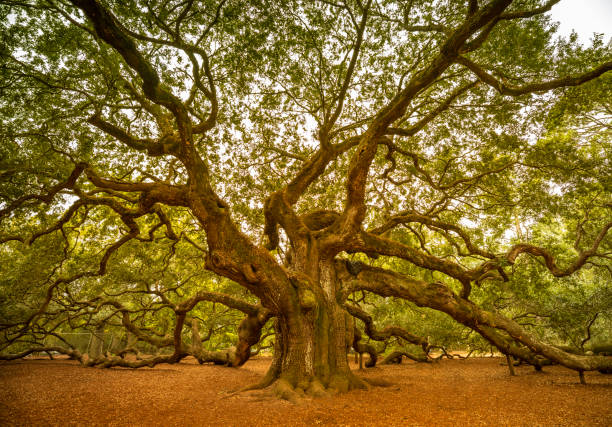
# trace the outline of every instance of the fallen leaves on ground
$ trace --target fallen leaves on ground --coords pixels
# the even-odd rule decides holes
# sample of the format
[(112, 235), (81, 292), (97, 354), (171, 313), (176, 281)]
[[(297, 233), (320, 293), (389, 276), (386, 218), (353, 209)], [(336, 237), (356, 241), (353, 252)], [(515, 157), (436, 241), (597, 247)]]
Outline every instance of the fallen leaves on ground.
[(388, 387), (375, 387), (368, 391), (355, 391), (329, 398), (305, 399), (296, 405), (274, 398), (268, 390), (245, 392), (230, 396), (232, 391), (257, 382), (263, 377), (270, 363), (270, 358), (255, 358), (239, 369), (207, 365), (201, 366), (191, 359), (176, 365), (163, 365), (135, 370), (85, 368), (70, 360), (26, 360), (0, 363), (0, 425), (135, 425), (194, 426), (210, 425), (279, 426), (343, 425), (347, 426), (444, 425), (606, 426), (612, 424), (612, 376), (591, 372), (585, 373), (587, 385), (580, 385), (577, 373), (557, 366), (546, 367), (541, 374), (526, 366), (516, 368), (518, 376), (512, 378), (500, 358), (476, 358), (465, 360), (446, 360), (431, 364), (408, 363), (375, 367), (357, 372), (359, 376), (393, 383)]

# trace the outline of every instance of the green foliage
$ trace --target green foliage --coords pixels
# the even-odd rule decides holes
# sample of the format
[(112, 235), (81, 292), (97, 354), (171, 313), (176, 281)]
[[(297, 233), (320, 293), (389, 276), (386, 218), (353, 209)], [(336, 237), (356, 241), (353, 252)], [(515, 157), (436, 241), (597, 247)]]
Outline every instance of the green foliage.
[[(474, 245), (501, 258), (514, 243), (528, 243), (549, 249), (561, 267), (570, 265), (610, 219), (611, 159), (610, 107), (612, 72), (580, 86), (512, 97), (502, 95), (456, 63), (430, 85), (415, 95), (404, 116), (393, 125), (407, 130), (439, 107), (457, 88), (468, 88), (412, 137), (389, 136), (396, 149), (381, 145), (369, 171), (365, 229), (374, 229), (399, 212), (417, 212), (464, 229)], [(180, 38), (206, 51), (219, 105), (216, 128), (194, 138), (194, 144), (210, 169), (212, 187), (231, 208), (232, 218), (255, 243), (261, 241), (266, 197), (288, 184), (317, 149), (319, 135), (337, 104), (356, 41), (361, 2), (347, 1), (342, 8), (332, 2), (235, 0), (194, 2), (187, 10), (184, 1), (104, 1), (125, 30), (141, 36), (134, 43), (173, 95), (189, 103), (189, 114), (196, 123), (213, 109), (210, 99), (194, 85), (193, 64), (187, 52), (171, 45)], [(35, 3), (4, 2), (0, 12), (0, 211), (26, 195), (44, 194), (69, 176), (76, 163), (84, 161), (107, 179), (137, 183), (158, 181), (176, 185), (189, 184), (185, 166), (170, 156), (149, 156), (90, 124), (95, 113), (139, 140), (156, 139), (176, 131), (168, 111), (145, 100), (141, 79), (110, 46), (92, 35), (92, 27), (79, 10), (62, 2)], [(1, 220), (0, 239), (18, 234), (23, 239), (0, 244), (0, 324), (22, 323), (38, 310), (50, 286), (55, 286), (45, 317), (36, 318), (33, 329), (91, 330), (103, 322), (111, 332), (122, 330), (120, 310), (111, 305), (98, 305), (102, 299), (120, 299), (139, 327), (157, 337), (170, 336), (176, 316), (171, 306), (196, 295), (199, 290), (228, 293), (255, 304), (257, 300), (243, 287), (205, 271), (206, 227), (186, 207), (162, 206), (180, 240), (175, 240), (153, 212), (136, 219), (141, 234), (112, 254), (103, 277), (95, 275), (106, 251), (128, 232), (123, 219), (103, 203), (80, 208), (60, 226), (27, 245), (33, 233), (50, 228), (82, 194), (119, 200), (130, 215), (141, 201), (130, 192), (102, 191), (81, 175), (77, 190), (62, 189), (48, 204), (29, 199)], [(375, 114), (393, 98), (415, 72), (428, 66), (447, 35), (441, 31), (411, 31), (412, 26), (443, 25), (453, 29), (465, 20), (465, 2), (396, 1), (376, 1), (338, 119), (330, 129), (335, 146), (363, 132)], [(610, 341), (610, 238), (604, 239), (590, 267), (569, 278), (556, 279), (534, 259), (521, 256), (513, 266), (505, 265), (510, 277), (506, 282), (487, 280), (474, 286), (472, 301), (529, 323), (525, 326), (552, 340), (579, 345), (593, 316), (592, 342)], [(499, 21), (479, 50), (464, 54), (502, 82), (516, 86), (555, 77), (584, 72), (611, 58), (612, 46), (599, 37), (588, 48), (556, 37), (555, 28), (545, 14), (526, 19)], [(367, 297), (379, 326), (399, 324), (446, 347), (484, 346), (446, 315), (406, 303)], [(465, 242), (455, 233), (421, 223), (390, 230), (385, 236), (423, 252), (470, 267), (482, 264), (484, 257), (467, 253)], [(298, 214), (320, 209), (343, 211), (351, 150), (336, 157), (296, 204)], [(242, 313), (201, 301), (189, 315), (202, 320), (201, 334), (214, 331), (204, 347), (213, 349), (233, 344)], [(444, 274), (387, 256), (373, 261), (359, 254), (356, 258), (426, 281), (442, 281), (459, 294), (462, 285)], [(508, 11), (531, 9), (543, 2), (525, 0), (513, 2)], [(292, 245), (285, 239), (273, 255), (283, 263)], [(60, 280), (86, 271), (91, 273), (67, 284)], [(194, 66), (203, 74), (202, 55)]]

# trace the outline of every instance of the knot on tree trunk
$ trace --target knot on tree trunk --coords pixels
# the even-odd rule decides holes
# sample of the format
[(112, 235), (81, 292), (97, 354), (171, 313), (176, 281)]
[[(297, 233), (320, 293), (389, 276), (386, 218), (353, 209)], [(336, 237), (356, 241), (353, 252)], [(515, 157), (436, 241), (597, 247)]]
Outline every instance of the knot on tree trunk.
[(297, 291), (300, 307), (307, 311), (314, 309), (317, 304), (317, 299), (313, 290), (313, 286), (309, 277), (301, 272), (294, 271), (290, 271), (288, 275), (290, 282)]
[(259, 282), (259, 279), (257, 275), (257, 271), (256, 267), (252, 264), (250, 264), (246, 263), (242, 265), (242, 271), (245, 277), (248, 282), (253, 284)]
[(364, 266), (364, 264), (363, 263), (358, 261), (347, 260), (345, 261), (347, 270), (351, 275), (356, 276), (361, 272)]
[(235, 261), (230, 254), (220, 250), (216, 250), (208, 254), (206, 258), (206, 267), (211, 270), (217, 272), (222, 272), (234, 280), (241, 282), (245, 281), (250, 284), (256, 284), (261, 282), (260, 278), (258, 274), (259, 269), (252, 263), (246, 263), (240, 264)]

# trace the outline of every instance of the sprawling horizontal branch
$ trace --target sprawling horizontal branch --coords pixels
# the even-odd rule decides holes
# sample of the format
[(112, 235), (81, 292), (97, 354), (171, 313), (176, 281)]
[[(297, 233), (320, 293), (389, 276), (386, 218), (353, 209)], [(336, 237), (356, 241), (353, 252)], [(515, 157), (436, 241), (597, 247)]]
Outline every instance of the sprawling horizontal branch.
[(518, 350), (517, 345), (510, 345), (509, 341), (501, 335), (501, 330), (514, 341), (522, 344), (533, 353), (539, 354), (562, 365), (575, 370), (581, 371), (605, 369), (612, 369), (612, 358), (597, 356), (581, 356), (566, 353), (558, 348), (543, 342), (528, 332), (516, 322), (497, 313), (486, 311), (470, 301), (454, 294), (448, 287), (441, 283), (429, 283), (414, 279), (383, 269), (364, 266), (356, 277), (359, 282), (358, 288), (372, 292), (382, 296), (392, 296), (401, 298), (411, 301), (419, 306), (429, 307), (447, 313), (455, 320), (477, 331), (495, 345), (509, 353), (523, 359), (531, 357), (523, 350)]
[[(189, 354), (195, 357), (202, 363), (212, 362), (235, 366), (243, 365), (250, 356), (250, 348), (260, 340), (262, 328), (271, 316), (271, 312), (262, 306), (252, 304), (232, 296), (220, 293), (203, 291), (177, 304), (172, 303), (165, 293), (148, 288), (141, 292), (155, 295), (162, 299), (157, 304), (157, 309), (169, 308), (175, 312), (176, 318), (173, 335), (155, 336), (134, 323), (132, 317), (150, 309), (129, 308), (118, 300), (106, 297), (97, 297), (87, 301), (71, 301), (70, 306), (72, 311), (86, 317), (99, 313), (107, 306), (115, 310), (101, 322), (107, 322), (109, 318), (118, 314), (121, 319), (121, 325), (131, 334), (139, 340), (158, 348), (173, 346), (175, 352), (171, 355), (151, 357), (136, 361), (125, 360), (122, 356), (126, 351), (134, 351), (133, 347), (127, 349), (118, 356), (101, 355), (92, 359), (75, 350), (61, 347), (49, 347), (47, 350), (69, 355), (87, 366), (110, 367), (124, 367), (137, 368), (146, 366), (151, 367), (159, 363), (176, 363)], [(247, 314), (238, 327), (238, 339), (236, 345), (228, 349), (216, 351), (207, 351), (202, 349), (200, 336), (197, 330), (197, 319), (186, 316), (200, 301), (209, 301), (219, 303)], [(192, 346), (188, 348), (183, 345), (181, 337), (184, 321), (190, 319), (194, 340)], [(34, 352), (45, 351), (43, 346), (35, 346), (24, 352), (12, 355), (1, 355), (0, 359), (14, 359), (24, 357)]]
[[(117, 315), (121, 320), (121, 326), (127, 331), (140, 340), (158, 348), (167, 347), (173, 345), (174, 341), (173, 336), (156, 336), (151, 334), (144, 328), (137, 326), (134, 322), (133, 318), (146, 309), (130, 308), (120, 301), (111, 298), (99, 296), (87, 301), (71, 301), (71, 311), (80, 312), (81, 316), (88, 317), (101, 312), (105, 308), (109, 307), (112, 308), (112, 312), (106, 319), (101, 322), (105, 323), (111, 317)], [(167, 307), (173, 309), (172, 306), (164, 303), (159, 305), (158, 310)]]
[(408, 261), (417, 266), (431, 270), (442, 272), (460, 281), (470, 281), (472, 277), (467, 269), (458, 264), (446, 259), (439, 258), (404, 244), (363, 230), (357, 237), (350, 242), (348, 249), (354, 252), (358, 251), (366, 253), (376, 253), (382, 255), (397, 257)]
[(412, 354), (405, 350), (395, 349), (386, 356), (380, 363), (381, 365), (397, 363), (401, 362), (401, 357), (406, 357), (417, 362), (427, 362), (432, 361), (428, 357), (424, 355), (420, 356)]
[(95, 359), (85, 361), (86, 366), (97, 366), (105, 368), (116, 367), (127, 367), (131, 368), (152, 367), (160, 363), (176, 363), (189, 354), (183, 347), (182, 338), (182, 332), (187, 313), (177, 313), (173, 334), (171, 338), (174, 351), (171, 355), (161, 355), (136, 361), (129, 361), (123, 358), (117, 356), (111, 357), (101, 356)]
[(199, 291), (196, 295), (184, 301), (177, 306), (177, 311), (182, 312), (190, 312), (199, 302), (204, 301), (219, 303), (231, 308), (238, 310), (248, 315), (255, 316), (266, 311), (261, 306), (249, 303), (245, 301), (227, 294), (215, 292)]
[(491, 259), (472, 269), (466, 274), (465, 279), (481, 281), (487, 277), (495, 277), (498, 272), (503, 279), (507, 279), (503, 269), (504, 262), (514, 264), (516, 260), (521, 254), (526, 253), (544, 259), (544, 264), (551, 274), (556, 277), (563, 277), (571, 275), (580, 269), (595, 256), (597, 256), (597, 251), (612, 226), (612, 223), (607, 223), (599, 232), (588, 249), (581, 251), (573, 262), (565, 269), (559, 268), (553, 255), (546, 249), (534, 245), (523, 243), (515, 245), (504, 255), (497, 256), (495, 259)]
[(33, 347), (20, 353), (12, 354), (0, 354), (0, 360), (14, 360), (23, 358), (34, 353), (57, 353), (66, 355), (73, 359), (77, 360), (85, 366), (96, 366), (102, 368), (120, 367), (131, 368), (152, 367), (161, 363), (175, 363), (179, 361), (183, 358), (188, 355), (187, 353), (179, 355), (172, 354), (168, 355), (161, 355), (134, 361), (128, 360), (117, 356), (107, 357), (102, 356), (94, 359), (90, 359), (87, 354), (84, 354), (75, 349), (71, 349), (63, 347), (53, 346), (40, 346)]
[(144, 193), (140, 201), (141, 206), (145, 207), (149, 207), (158, 202), (173, 206), (188, 206), (186, 187), (184, 186), (172, 185), (160, 182), (128, 182), (100, 177), (92, 167), (87, 167), (86, 173), (89, 180), (96, 186), (103, 189), (109, 189), (122, 192), (139, 192)]
[(9, 354), (0, 354), (0, 360), (14, 360), (23, 358), (28, 356), (34, 353), (40, 353), (47, 352), (49, 353), (54, 352), (67, 355), (72, 358), (79, 360), (83, 360), (83, 355), (78, 350), (65, 348), (66, 347), (52, 346), (36, 346), (23, 351), (19, 353)]
[[(362, 231), (358, 238), (353, 239), (347, 247), (347, 251), (391, 256), (406, 260), (419, 267), (435, 271), (439, 271), (461, 282), (464, 288), (463, 297), (469, 297), (470, 282), (475, 280), (479, 282), (490, 277), (508, 279), (503, 269), (504, 260), (512, 264), (521, 253), (527, 253), (544, 258), (545, 264), (551, 273), (558, 278), (570, 275), (580, 269), (594, 254), (612, 226), (612, 223), (607, 223), (597, 235), (590, 248), (581, 252), (575, 261), (565, 269), (559, 269), (552, 254), (545, 249), (527, 244), (517, 244), (504, 256), (499, 256), (475, 247), (466, 233), (458, 227), (419, 214), (407, 213), (390, 219), (386, 224), (370, 232)], [(437, 229), (455, 232), (462, 238), (471, 254), (483, 256), (489, 260), (472, 269), (467, 269), (460, 265), (447, 259), (440, 258), (380, 235), (398, 223), (415, 222), (424, 224)]]
[(204, 350), (197, 343), (200, 339), (194, 332), (194, 339), (196, 343), (191, 350), (192, 355), (201, 363), (210, 362), (235, 367), (241, 366), (248, 361), (251, 355), (251, 347), (259, 342), (261, 338), (262, 329), (271, 316), (271, 312), (260, 306), (253, 312), (249, 312), (245, 318), (240, 323), (238, 329), (238, 339), (234, 346), (224, 350), (214, 351), (208, 351)]
[(147, 138), (139, 138), (135, 137), (124, 130), (104, 120), (97, 114), (88, 119), (88, 122), (124, 144), (136, 150), (145, 152), (151, 156), (159, 156), (167, 154), (176, 154), (179, 145), (175, 138), (171, 135), (161, 139), (160, 141)]

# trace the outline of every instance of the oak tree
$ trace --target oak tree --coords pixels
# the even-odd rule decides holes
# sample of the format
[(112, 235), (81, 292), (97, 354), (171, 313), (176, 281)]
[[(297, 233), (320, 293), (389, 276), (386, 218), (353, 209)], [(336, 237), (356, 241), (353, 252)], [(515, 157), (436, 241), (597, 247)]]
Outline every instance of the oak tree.
[[(458, 1), (380, 0), (69, 0), (4, 0), (0, 6), (1, 46), (0, 208), (2, 349), (7, 359), (42, 350), (63, 352), (90, 366), (147, 366), (192, 357), (238, 367), (249, 359), (253, 347), (274, 330), (274, 361), (261, 386), (274, 384), (280, 396), (292, 398), (298, 390), (317, 395), (365, 386), (350, 370), (347, 355), (351, 348), (376, 356), (376, 348), (364, 338), (382, 341), (395, 337), (429, 351), (434, 344), (407, 324), (378, 327), (363, 299), (374, 294), (439, 311), (475, 332), (504, 353), (539, 367), (548, 360), (578, 371), (612, 369), (611, 357), (572, 354), (556, 347), (491, 301), (491, 295), (511, 288), (518, 292), (573, 277), (603, 295), (610, 277), (610, 122), (611, 46), (595, 35), (589, 48), (558, 37), (548, 13), (558, 0), (474, 0)], [(139, 361), (100, 353), (91, 359), (68, 345), (43, 346), (44, 337), (62, 338), (61, 331), (108, 326), (125, 328), (129, 347), (136, 341), (171, 350)], [(201, 345), (232, 318), (223, 306), (243, 314), (232, 346), (220, 351)]]

